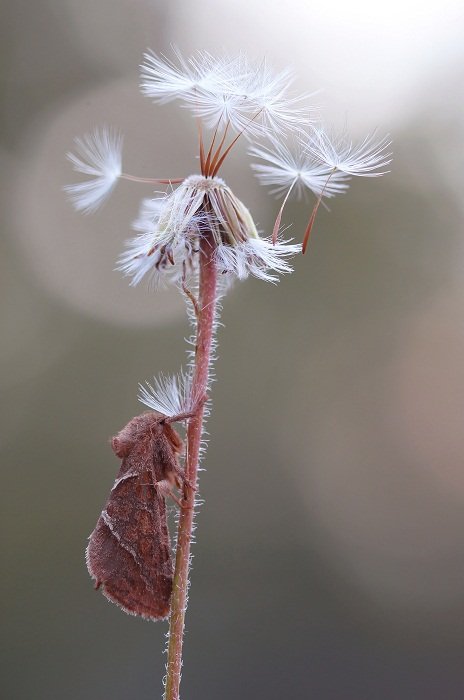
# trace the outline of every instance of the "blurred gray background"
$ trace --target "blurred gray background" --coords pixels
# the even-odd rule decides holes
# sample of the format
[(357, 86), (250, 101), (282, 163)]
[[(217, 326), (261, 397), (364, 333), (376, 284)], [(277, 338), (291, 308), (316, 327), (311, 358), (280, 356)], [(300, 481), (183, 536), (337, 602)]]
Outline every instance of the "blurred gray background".
[[(104, 122), (120, 127), (125, 135), (125, 170), (144, 176), (182, 176), (197, 170), (195, 126), (189, 115), (175, 106), (156, 107), (138, 93), (138, 64), (146, 47), (165, 52), (173, 42), (186, 54), (195, 49), (246, 51), (258, 59), (265, 54), (278, 69), (292, 63), (298, 74), (297, 88), (313, 91), (329, 122), (347, 123), (355, 138), (376, 127), (393, 135), (395, 157), (391, 174), (380, 180), (357, 181), (318, 218), (308, 255), (296, 261), (296, 272), (275, 287), (253, 279), (236, 286), (224, 303), (209, 448), (200, 485), (205, 503), (199, 514), (186, 640), (183, 698), (213, 700), (303, 698), (354, 700), (452, 700), (464, 697), (464, 321), (463, 142), (464, 12), (461, 1), (329, 3), (202, 0), (190, 3), (129, 0), (2, 0), (1, 76), (3, 89), (0, 136), (2, 233), (1, 316), (2, 575), (4, 691), (7, 700), (65, 698), (76, 700), (160, 698), (166, 627), (126, 616), (93, 590), (82, 555), (118, 467), (107, 440), (139, 410), (136, 385), (159, 371), (172, 372), (185, 362), (183, 338), (188, 332), (182, 305), (173, 293), (133, 289), (112, 269), (146, 188), (121, 182), (108, 205), (94, 217), (79, 216), (65, 200), (60, 187), (76, 178), (63, 157), (75, 137)], [(228, 162), (223, 175), (266, 232), (271, 230), (278, 205), (253, 179), (243, 145)], [(294, 202), (284, 216), (298, 238), (306, 225), (308, 204)]]

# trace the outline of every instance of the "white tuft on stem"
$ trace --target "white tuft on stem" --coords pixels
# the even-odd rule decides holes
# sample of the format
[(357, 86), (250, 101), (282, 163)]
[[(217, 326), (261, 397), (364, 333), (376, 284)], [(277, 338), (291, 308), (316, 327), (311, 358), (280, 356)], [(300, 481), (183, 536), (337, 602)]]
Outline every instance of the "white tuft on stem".
[(176, 375), (166, 376), (161, 374), (159, 377), (154, 377), (152, 384), (147, 381), (143, 384), (139, 384), (139, 392), (138, 399), (142, 403), (153, 410), (163, 414), (169, 417), (191, 412), (198, 406), (200, 397), (194, 395), (192, 391), (192, 385), (191, 376), (182, 372)]

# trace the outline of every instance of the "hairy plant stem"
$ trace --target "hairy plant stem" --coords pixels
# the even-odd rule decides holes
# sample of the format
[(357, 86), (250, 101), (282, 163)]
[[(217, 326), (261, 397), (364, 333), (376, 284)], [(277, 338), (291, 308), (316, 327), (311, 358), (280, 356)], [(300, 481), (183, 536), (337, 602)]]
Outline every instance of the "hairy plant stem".
[[(171, 605), (170, 624), (168, 638), (168, 651), (165, 700), (179, 700), (179, 691), (181, 676), (184, 623), (188, 592), (190, 556), (194, 513), (195, 491), (187, 485), (185, 496), (186, 506), (180, 510), (178, 526), (176, 558)], [(214, 327), (217, 287), (217, 273), (213, 258), (215, 244), (212, 234), (205, 233), (201, 239), (199, 260), (200, 266), (198, 312), (196, 335), (195, 360), (192, 385), (193, 395), (200, 397), (206, 394), (208, 383)], [(203, 422), (203, 403), (197, 414), (189, 420), (187, 432), (187, 452), (185, 468), (188, 484), (196, 486)]]

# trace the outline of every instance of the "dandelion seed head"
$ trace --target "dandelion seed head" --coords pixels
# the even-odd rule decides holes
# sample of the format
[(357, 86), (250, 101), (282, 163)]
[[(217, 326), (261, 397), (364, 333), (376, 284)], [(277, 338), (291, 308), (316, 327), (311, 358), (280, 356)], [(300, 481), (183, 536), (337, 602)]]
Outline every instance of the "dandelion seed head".
[(212, 235), (217, 248), (216, 263), (221, 271), (242, 279), (250, 274), (264, 280), (275, 281), (275, 277), (266, 270), (282, 273), (292, 271), (286, 259), (302, 249), (298, 246), (282, 242), (275, 245), (260, 237), (250, 212), (222, 179), (193, 175), (186, 179), (172, 192), (162, 197), (142, 201), (138, 217), (132, 226), (139, 234), (127, 241), (125, 250), (118, 260), (117, 269), (131, 278), (131, 285), (136, 285), (146, 276), (155, 286), (166, 280), (178, 283), (187, 273), (191, 275), (197, 273), (199, 240), (206, 232)]
[[(391, 161), (388, 138), (378, 139), (374, 133), (355, 145), (344, 132), (337, 136), (311, 121), (311, 108), (305, 106), (308, 95), (291, 95), (293, 73), (289, 68), (275, 72), (266, 60), (255, 62), (242, 53), (216, 58), (206, 51), (199, 51), (186, 58), (176, 48), (170, 57), (146, 51), (141, 68), (141, 91), (158, 104), (178, 100), (182, 107), (190, 109), (198, 120), (200, 173), (184, 178), (142, 179), (145, 183), (169, 184), (169, 191), (142, 200), (138, 215), (132, 225), (136, 235), (128, 240), (116, 268), (129, 277), (131, 286), (146, 278), (154, 287), (167, 281), (183, 287), (187, 278), (191, 281), (198, 275), (200, 242), (204, 235), (210, 236), (215, 247), (214, 260), (224, 279), (243, 279), (250, 275), (272, 282), (292, 269), (288, 259), (305, 250), (321, 201), (346, 192), (353, 176), (379, 177)], [(140, 179), (121, 172), (122, 137), (115, 130), (104, 127), (76, 140), (76, 153), (67, 154), (75, 170), (89, 176), (89, 180), (65, 188), (77, 209), (87, 212), (95, 211), (108, 197), (118, 178), (135, 181)], [(236, 141), (242, 135), (252, 142), (249, 152), (255, 160), (252, 167), (259, 181), (283, 198), (270, 238), (260, 236), (250, 211), (218, 174)], [(312, 192), (317, 199), (303, 238), (303, 247), (279, 237), (284, 209), (290, 195), (300, 196)], [(204, 136), (204, 126), (214, 130), (208, 141)]]

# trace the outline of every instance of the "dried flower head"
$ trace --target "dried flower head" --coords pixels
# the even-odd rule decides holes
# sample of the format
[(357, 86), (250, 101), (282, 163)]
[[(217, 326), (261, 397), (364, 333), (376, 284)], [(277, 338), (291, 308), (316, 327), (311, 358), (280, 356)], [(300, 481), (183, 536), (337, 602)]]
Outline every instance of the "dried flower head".
[[(212, 232), (215, 246), (214, 260), (222, 273), (242, 279), (250, 275), (275, 283), (278, 274), (291, 272), (290, 258), (305, 250), (320, 202), (347, 191), (351, 176), (380, 176), (390, 161), (387, 139), (376, 140), (374, 134), (355, 146), (345, 134), (335, 138), (310, 122), (311, 107), (304, 108), (305, 96), (288, 94), (293, 74), (287, 69), (275, 74), (265, 60), (254, 64), (242, 54), (215, 58), (203, 50), (186, 59), (175, 49), (173, 60), (151, 52), (145, 54), (141, 69), (141, 91), (160, 104), (176, 100), (191, 111), (198, 121), (200, 173), (186, 178), (142, 179), (123, 173), (121, 169), (122, 138), (115, 130), (103, 128), (76, 140), (77, 154), (67, 154), (75, 169), (93, 178), (65, 188), (77, 209), (92, 213), (106, 200), (118, 179), (168, 185), (168, 190), (142, 202), (138, 216), (132, 225), (137, 234), (126, 242), (126, 248), (118, 260), (117, 268), (131, 278), (131, 285), (137, 285), (144, 277), (156, 282), (167, 281), (177, 283), (197, 273), (199, 242), (205, 231)], [(218, 174), (231, 150), (242, 135), (253, 142), (249, 152), (260, 161), (251, 165), (262, 184), (273, 186), (273, 193), (284, 196), (271, 237), (260, 237), (250, 212)], [(310, 191), (317, 199), (301, 245), (282, 239), (280, 226), (284, 207), (292, 193), (299, 195)], [(206, 149), (203, 128), (213, 130)]]
[(300, 252), (300, 246), (281, 241), (275, 246), (267, 240), (260, 237), (250, 212), (221, 178), (194, 175), (189, 177), (170, 194), (142, 204), (141, 212), (133, 227), (142, 232), (127, 242), (127, 249), (118, 260), (118, 268), (132, 278), (131, 284), (138, 284), (146, 275), (156, 282), (168, 278), (178, 281), (185, 273), (196, 269), (196, 259), (200, 238), (205, 230), (212, 232), (215, 244), (215, 258), (221, 273), (230, 273), (242, 280), (250, 274), (268, 281), (278, 281), (268, 270), (284, 273), (292, 270), (285, 259)]

